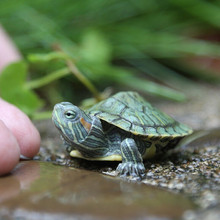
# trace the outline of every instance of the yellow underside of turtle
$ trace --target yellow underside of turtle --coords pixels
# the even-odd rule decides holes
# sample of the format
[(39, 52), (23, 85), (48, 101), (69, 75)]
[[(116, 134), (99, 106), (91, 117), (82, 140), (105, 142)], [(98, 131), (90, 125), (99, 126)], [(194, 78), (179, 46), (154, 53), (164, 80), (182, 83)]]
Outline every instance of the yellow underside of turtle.
[[(121, 155), (117, 154), (115, 154), (107, 156), (102, 157), (90, 158), (84, 157), (78, 150), (74, 150), (70, 152), (70, 155), (71, 157), (80, 158), (93, 161), (122, 161), (122, 159)], [(156, 148), (154, 144), (151, 144), (153, 145), (149, 148), (147, 148), (143, 156), (142, 155), (143, 159), (145, 159), (151, 158), (155, 155), (156, 151)]]

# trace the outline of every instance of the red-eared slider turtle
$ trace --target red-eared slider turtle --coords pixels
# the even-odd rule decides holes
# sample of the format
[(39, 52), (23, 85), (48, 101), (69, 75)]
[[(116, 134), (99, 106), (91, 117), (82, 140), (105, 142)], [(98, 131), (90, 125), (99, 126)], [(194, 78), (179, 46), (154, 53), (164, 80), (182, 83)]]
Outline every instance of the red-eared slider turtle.
[(138, 178), (143, 178), (145, 174), (145, 169), (142, 158), (149, 158), (160, 152), (164, 152), (176, 146), (183, 137), (192, 133), (192, 129), (183, 124), (176, 121), (172, 118), (164, 113), (153, 107), (147, 102), (136, 92), (120, 92), (107, 99), (98, 103), (87, 111), (82, 110), (76, 106), (68, 102), (63, 102), (55, 105), (53, 113), (53, 122), (60, 132), (68, 151), (72, 157), (77, 157), (89, 160), (98, 160), (123, 161), (118, 165), (117, 170), (121, 176), (132, 176)]

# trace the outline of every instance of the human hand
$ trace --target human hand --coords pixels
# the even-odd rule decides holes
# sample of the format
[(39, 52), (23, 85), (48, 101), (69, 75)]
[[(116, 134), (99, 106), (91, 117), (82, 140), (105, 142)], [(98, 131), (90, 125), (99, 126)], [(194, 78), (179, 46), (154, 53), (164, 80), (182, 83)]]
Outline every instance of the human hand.
[[(40, 137), (39, 133), (30, 120), (25, 114), (13, 105), (8, 103), (0, 98), (0, 160), (0, 176), (9, 172), (15, 167), (19, 160), (21, 154), (27, 157), (31, 158), (38, 152), (40, 145)], [(20, 55), (0, 25), (0, 72), (4, 67), (10, 63), (21, 59)]]

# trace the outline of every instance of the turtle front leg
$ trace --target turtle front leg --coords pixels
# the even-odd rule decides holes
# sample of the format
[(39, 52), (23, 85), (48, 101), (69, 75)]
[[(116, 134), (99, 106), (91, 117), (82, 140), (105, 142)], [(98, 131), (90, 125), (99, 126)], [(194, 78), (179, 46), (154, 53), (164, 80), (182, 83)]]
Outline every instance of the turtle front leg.
[(123, 162), (118, 165), (117, 170), (120, 173), (121, 177), (126, 177), (131, 176), (139, 180), (143, 179), (145, 176), (145, 168), (144, 166), (142, 157), (140, 153), (134, 140), (135, 139), (129, 138), (125, 138), (121, 143), (121, 147), (122, 161)]

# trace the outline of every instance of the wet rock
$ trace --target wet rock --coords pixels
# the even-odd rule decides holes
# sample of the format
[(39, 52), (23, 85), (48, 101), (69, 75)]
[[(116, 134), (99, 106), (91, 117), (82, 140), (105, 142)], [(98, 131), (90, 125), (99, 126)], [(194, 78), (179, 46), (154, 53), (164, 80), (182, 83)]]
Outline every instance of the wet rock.
[(11, 175), (1, 178), (0, 187), (4, 193), (0, 193), (0, 219), (79, 219), (176, 219), (181, 217), (185, 211), (195, 209), (195, 205), (187, 198), (181, 195), (174, 194), (145, 184), (131, 183), (124, 181), (119, 178), (111, 177), (93, 172), (62, 166), (58, 166), (50, 163), (33, 161), (26, 161), (20, 163)]

